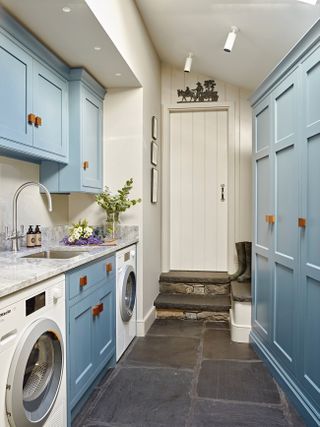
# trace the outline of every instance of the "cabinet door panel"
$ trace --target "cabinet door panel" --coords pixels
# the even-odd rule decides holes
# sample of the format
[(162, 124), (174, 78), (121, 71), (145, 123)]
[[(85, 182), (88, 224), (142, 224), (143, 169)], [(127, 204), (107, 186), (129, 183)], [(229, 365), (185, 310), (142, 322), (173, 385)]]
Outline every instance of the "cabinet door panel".
[(261, 335), (268, 339), (271, 327), (270, 322), (270, 313), (272, 297), (271, 290), (272, 290), (271, 281), (271, 272), (269, 266), (269, 262), (267, 258), (256, 253), (255, 267), (256, 265), (254, 283), (255, 281), (254, 300), (254, 325), (258, 330)]
[(32, 146), (32, 138), (33, 126), (29, 125), (27, 120), (28, 114), (32, 113), (32, 59), (21, 49), (3, 36), (0, 34), (0, 68), (1, 72), (0, 85), (0, 138), (7, 139), (6, 145), (10, 148), (16, 148), (11, 146), (9, 141), (20, 144), (28, 145)]
[(83, 108), (82, 115), (83, 119), (82, 128), (83, 137), (82, 144), (83, 162), (88, 162), (88, 167), (82, 171), (82, 182), (84, 187), (101, 188), (102, 184), (102, 107), (99, 101), (87, 91), (83, 90), (83, 94), (82, 107)]
[(274, 342), (284, 357), (287, 364), (291, 365), (294, 358), (294, 333), (295, 335), (294, 321), (296, 313), (294, 309), (295, 305), (295, 281), (293, 270), (276, 263), (275, 270), (274, 297)]
[(256, 133), (256, 152), (260, 151), (261, 149), (269, 147), (271, 141), (270, 116), (270, 108), (268, 104), (265, 104), (262, 108), (256, 115), (255, 119), (256, 121), (255, 125)]
[(115, 303), (114, 298), (114, 279), (106, 281), (106, 284), (99, 289), (98, 296), (99, 300), (97, 302), (103, 304), (103, 310), (99, 315), (95, 317), (93, 326), (94, 332), (94, 346), (96, 358), (96, 367), (102, 368), (105, 364), (112, 356), (115, 350), (115, 336), (114, 307)]
[(34, 146), (39, 149), (65, 157), (67, 154), (67, 83), (56, 75), (40, 64), (35, 61), (34, 68), (34, 111), (37, 116), (41, 117), (42, 123), (40, 127), (35, 127), (34, 134)]
[(70, 399), (71, 407), (74, 406), (90, 384), (91, 383), (95, 368), (95, 355), (93, 343), (93, 322), (92, 307), (95, 303), (97, 297), (94, 295), (89, 295), (89, 296), (70, 308), (69, 315), (70, 328), (69, 341), (69, 352), (70, 384)]
[(320, 317), (320, 202), (319, 192), (320, 172), (319, 164), (320, 154), (320, 52), (318, 48), (303, 64), (302, 71), (304, 112), (305, 112), (302, 143), (302, 205), (301, 212), (306, 221), (306, 227), (300, 229), (301, 249), (301, 278), (300, 301), (301, 321), (300, 338), (301, 348), (299, 373), (302, 384), (312, 398), (318, 408), (320, 400), (320, 337), (319, 333)]
[(263, 248), (268, 249), (270, 245), (270, 225), (266, 221), (266, 215), (271, 214), (270, 209), (270, 163), (269, 156), (256, 160), (256, 244), (263, 247)]

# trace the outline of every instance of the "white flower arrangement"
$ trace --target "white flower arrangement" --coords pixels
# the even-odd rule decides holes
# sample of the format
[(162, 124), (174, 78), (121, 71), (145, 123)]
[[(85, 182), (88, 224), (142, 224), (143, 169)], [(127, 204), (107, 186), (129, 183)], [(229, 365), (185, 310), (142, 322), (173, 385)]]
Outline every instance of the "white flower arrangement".
[(74, 224), (69, 228), (68, 237), (68, 241), (69, 243), (73, 243), (82, 238), (87, 239), (92, 236), (93, 232), (93, 228), (88, 225), (88, 222), (85, 218), (84, 220), (80, 220), (78, 224)]

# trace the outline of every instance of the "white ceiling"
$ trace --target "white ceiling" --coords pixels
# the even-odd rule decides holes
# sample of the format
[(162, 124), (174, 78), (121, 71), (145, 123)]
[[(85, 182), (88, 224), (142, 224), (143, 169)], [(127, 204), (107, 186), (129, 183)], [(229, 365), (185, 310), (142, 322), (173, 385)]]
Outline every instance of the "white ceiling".
[[(291, 48), (316, 21), (320, 16), (320, 5), (312, 6), (292, 0), (135, 0), (157, 51), (162, 60), (183, 69), (185, 59), (188, 52), (192, 52), (194, 56), (192, 70), (248, 89), (254, 89), (270, 72)], [(232, 53), (225, 53), (223, 49), (227, 34), (233, 24), (240, 29)]]
[[(0, 0), (2, 5), (37, 37), (69, 65), (74, 67), (83, 66), (106, 87), (135, 87), (140, 86), (138, 81), (87, 5), (84, 0)], [(62, 12), (62, 6), (71, 6), (72, 11), (68, 13)], [(101, 46), (101, 51), (95, 51), (93, 46)], [(117, 77), (115, 73), (122, 73)]]

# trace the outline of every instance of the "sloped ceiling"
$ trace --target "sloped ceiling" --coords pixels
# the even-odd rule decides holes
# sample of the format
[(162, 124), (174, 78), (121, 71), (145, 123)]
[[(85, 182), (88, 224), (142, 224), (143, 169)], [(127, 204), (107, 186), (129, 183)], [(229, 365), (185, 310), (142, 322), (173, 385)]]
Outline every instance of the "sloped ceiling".
[[(162, 61), (183, 68), (185, 59), (188, 52), (192, 52), (194, 56), (192, 70), (251, 90), (256, 88), (259, 84), (303, 35), (320, 17), (320, 5), (313, 6), (293, 0), (164, 0), (135, 0), (157, 51)], [(223, 49), (227, 34), (233, 24), (240, 29), (232, 53), (225, 53)]]

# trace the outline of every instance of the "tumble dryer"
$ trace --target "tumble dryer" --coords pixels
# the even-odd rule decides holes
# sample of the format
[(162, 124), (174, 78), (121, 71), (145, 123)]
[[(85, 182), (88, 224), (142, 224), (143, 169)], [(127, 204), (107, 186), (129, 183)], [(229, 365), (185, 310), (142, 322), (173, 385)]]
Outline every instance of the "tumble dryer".
[(116, 270), (117, 274), (116, 287), (116, 357), (117, 361), (118, 361), (136, 335), (137, 328), (136, 319), (136, 300), (137, 286), (136, 263), (136, 245), (133, 245), (117, 252), (116, 259)]
[(1, 368), (0, 385), (0, 425), (5, 427), (67, 427), (66, 406), (65, 332), (65, 285), (64, 276), (60, 275), (0, 299), (0, 364)]

